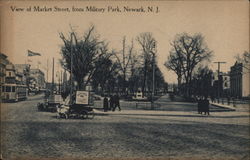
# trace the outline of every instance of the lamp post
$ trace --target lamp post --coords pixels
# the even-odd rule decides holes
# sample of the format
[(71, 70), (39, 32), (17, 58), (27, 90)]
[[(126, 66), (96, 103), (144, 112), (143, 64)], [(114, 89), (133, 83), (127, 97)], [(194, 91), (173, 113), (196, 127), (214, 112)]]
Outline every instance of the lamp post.
[(153, 47), (153, 51), (151, 51), (152, 55), (153, 55), (152, 60), (152, 87), (151, 102), (151, 108), (153, 111), (154, 107), (154, 99), (155, 85), (155, 57), (156, 47), (156, 43), (154, 40), (153, 44), (154, 42)]

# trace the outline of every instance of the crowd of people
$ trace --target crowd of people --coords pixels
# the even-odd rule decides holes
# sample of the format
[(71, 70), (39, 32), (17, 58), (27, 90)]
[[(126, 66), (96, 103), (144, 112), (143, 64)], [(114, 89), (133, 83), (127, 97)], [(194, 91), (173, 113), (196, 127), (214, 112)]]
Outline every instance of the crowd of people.
[(115, 95), (110, 95), (110, 96), (109, 100), (108, 97), (105, 95), (103, 102), (103, 106), (104, 112), (106, 112), (110, 110), (113, 111), (115, 111), (117, 107), (119, 110), (120, 111), (121, 111), (120, 104), (120, 99), (118, 94)]

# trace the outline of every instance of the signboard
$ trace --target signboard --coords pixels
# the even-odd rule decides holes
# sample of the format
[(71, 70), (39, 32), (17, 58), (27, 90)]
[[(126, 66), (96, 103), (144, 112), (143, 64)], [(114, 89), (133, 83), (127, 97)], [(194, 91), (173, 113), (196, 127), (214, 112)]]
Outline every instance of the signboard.
[(62, 102), (62, 98), (61, 95), (54, 95), (54, 99), (55, 103), (59, 103)]
[(89, 92), (87, 91), (77, 91), (76, 94), (76, 104), (88, 104), (89, 98)]

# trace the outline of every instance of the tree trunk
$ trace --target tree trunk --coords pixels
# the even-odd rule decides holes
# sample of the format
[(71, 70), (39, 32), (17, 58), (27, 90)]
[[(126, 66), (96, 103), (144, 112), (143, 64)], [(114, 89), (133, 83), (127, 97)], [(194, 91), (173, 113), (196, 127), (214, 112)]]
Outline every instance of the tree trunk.
[(178, 87), (178, 92), (179, 92), (181, 84), (182, 79), (182, 75), (180, 74), (178, 74), (177, 77), (178, 85), (177, 83)]
[(144, 74), (143, 78), (142, 91), (143, 96), (145, 96), (145, 92), (146, 80), (147, 72), (146, 74), (147, 70), (146, 72), (146, 67), (144, 67)]

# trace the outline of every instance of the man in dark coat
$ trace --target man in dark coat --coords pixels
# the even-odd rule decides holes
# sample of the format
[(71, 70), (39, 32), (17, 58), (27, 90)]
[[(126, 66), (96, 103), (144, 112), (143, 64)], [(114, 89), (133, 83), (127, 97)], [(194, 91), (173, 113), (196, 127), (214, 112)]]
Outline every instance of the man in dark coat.
[(204, 100), (203, 99), (203, 104), (205, 115), (207, 115), (205, 114), (209, 115), (209, 101), (206, 96)]
[(114, 106), (114, 96), (112, 95), (110, 95), (110, 101), (109, 99), (110, 107), (109, 105), (110, 108), (108, 109), (113, 110)]
[(198, 99), (198, 104), (197, 105), (198, 109), (198, 113), (201, 114), (202, 114), (202, 100), (200, 96)]
[(108, 100), (108, 99), (105, 95), (103, 102), (104, 113), (105, 112), (107, 112), (109, 107)]
[(120, 112), (121, 110), (120, 106), (119, 97), (117, 93), (114, 97), (114, 106), (113, 110), (114, 112), (117, 107), (118, 107)]

